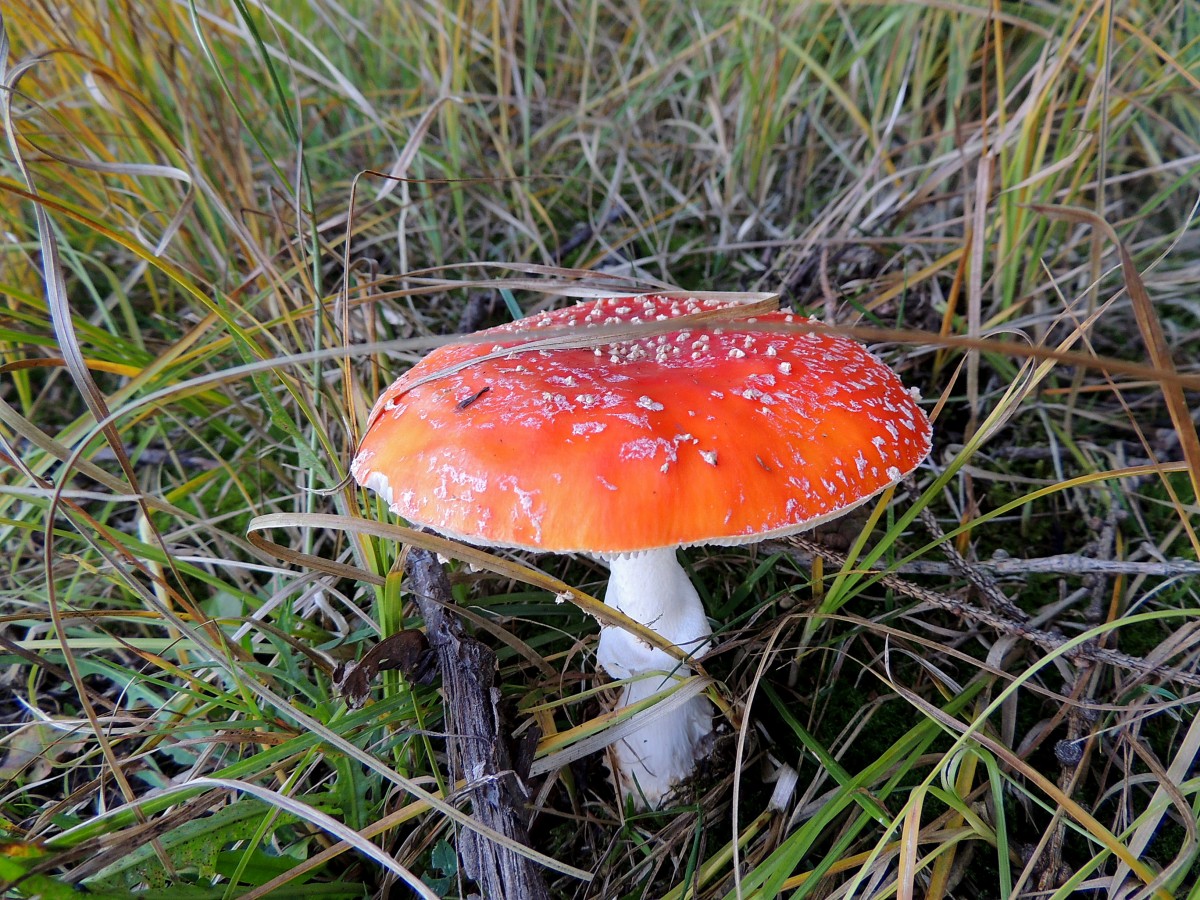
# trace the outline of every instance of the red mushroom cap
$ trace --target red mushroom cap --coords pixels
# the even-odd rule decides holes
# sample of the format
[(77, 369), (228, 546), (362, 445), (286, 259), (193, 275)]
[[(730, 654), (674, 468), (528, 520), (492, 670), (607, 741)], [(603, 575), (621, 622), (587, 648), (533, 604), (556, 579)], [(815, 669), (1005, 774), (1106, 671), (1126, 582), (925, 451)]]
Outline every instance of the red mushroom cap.
[(589, 301), (479, 333), (495, 339), (448, 345), (432, 352), (393, 384), (376, 402), (351, 472), (359, 483), (380, 493), (403, 518), (471, 543), (554, 551), (611, 554), (702, 543), (737, 544), (804, 530), (857, 506), (910, 473), (930, 451), (930, 421), (894, 372), (852, 340), (786, 328), (809, 320), (778, 312), (743, 319), (727, 309), (723, 321), (681, 322), (680, 329), (630, 338), (602, 338), (593, 346), (520, 351), (541, 329), (653, 322), (730, 307), (728, 301), (642, 295)]

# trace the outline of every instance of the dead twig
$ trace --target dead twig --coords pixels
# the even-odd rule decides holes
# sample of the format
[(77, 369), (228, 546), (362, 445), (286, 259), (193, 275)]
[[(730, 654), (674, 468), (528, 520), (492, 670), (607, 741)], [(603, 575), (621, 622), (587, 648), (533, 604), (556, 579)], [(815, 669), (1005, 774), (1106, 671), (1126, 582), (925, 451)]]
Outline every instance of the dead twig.
[[(1124, 575), (1158, 577), (1200, 576), (1200, 563), (1188, 560), (1140, 561), (1099, 559), (1073, 554), (1058, 554), (1044, 557), (1026, 558), (999, 556), (984, 560), (971, 561), (970, 565), (1000, 577), (1051, 574), (1074, 576), (1096, 575), (1101, 576)], [(953, 563), (930, 560), (916, 560), (899, 564), (890, 571), (897, 575), (955, 576), (961, 572), (959, 566)], [(824, 550), (819, 554), (798, 547), (789, 547), (785, 541), (770, 541), (761, 545), (769, 552), (782, 552), (807, 567), (816, 555), (826, 555)]]
[[(496, 660), (491, 648), (466, 634), (458, 620), (450, 613), (453, 603), (449, 579), (433, 553), (412, 547), (407, 550), (406, 569), (411, 591), (426, 624), (426, 633), (442, 679), (451, 782), (465, 781), (464, 793), (471, 798), (473, 817), (521, 846), (529, 846), (526, 805), (528, 793), (520, 775), (514, 770), (498, 710), (499, 690), (495, 685)], [(459, 840), (463, 870), (488, 900), (548, 900), (549, 895), (539, 867), (528, 857), (470, 831), (463, 831)]]
[(1001, 613), (1019, 621), (1027, 618), (1025, 612), (1011, 602), (1001, 590), (990, 573), (969, 563), (959, 552), (953, 542), (946, 540), (946, 536), (933, 513), (926, 505), (919, 509), (919, 517), (932, 536), (937, 540), (942, 542), (941, 546), (953, 568), (973, 585), (992, 610)]
[[(1069, 638), (1031, 626), (1025, 622), (971, 604), (957, 598), (916, 585), (892, 573), (873, 570), (860, 570), (877, 578), (884, 585), (917, 600), (947, 611), (961, 618), (971, 619), (1002, 633), (1012, 635), (1050, 651), (1061, 650), (1068, 642)], [(1106, 664), (1145, 676), (1180, 682), (1195, 687), (1200, 687), (1200, 675), (1165, 666), (1156, 665), (1144, 659), (1104, 648), (1088, 643), (1064, 651), (1063, 656), (1077, 663)], [(802, 535), (794, 535), (781, 542), (772, 542), (777, 545), (793, 544), (840, 567), (848, 558)]]

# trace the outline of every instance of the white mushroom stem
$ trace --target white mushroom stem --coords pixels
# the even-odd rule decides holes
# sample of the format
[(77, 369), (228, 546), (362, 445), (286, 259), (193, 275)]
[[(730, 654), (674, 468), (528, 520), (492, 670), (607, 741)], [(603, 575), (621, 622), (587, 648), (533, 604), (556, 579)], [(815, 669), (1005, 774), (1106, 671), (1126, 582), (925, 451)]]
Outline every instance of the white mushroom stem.
[[(699, 597), (672, 549), (662, 549), (609, 559), (611, 572), (605, 603), (666, 638), (690, 655), (698, 656), (708, 648), (711, 630)], [(620, 789), (640, 803), (643, 797), (650, 806), (657, 806), (673, 785), (691, 775), (697, 759), (707, 751), (712, 728), (713, 705), (703, 696), (696, 696), (669, 712), (660, 714), (613, 746)], [(635, 679), (622, 689), (621, 706), (631, 705), (667, 688), (690, 675), (692, 670), (673, 656), (618, 627), (603, 628), (597, 652), (598, 662), (613, 679)]]

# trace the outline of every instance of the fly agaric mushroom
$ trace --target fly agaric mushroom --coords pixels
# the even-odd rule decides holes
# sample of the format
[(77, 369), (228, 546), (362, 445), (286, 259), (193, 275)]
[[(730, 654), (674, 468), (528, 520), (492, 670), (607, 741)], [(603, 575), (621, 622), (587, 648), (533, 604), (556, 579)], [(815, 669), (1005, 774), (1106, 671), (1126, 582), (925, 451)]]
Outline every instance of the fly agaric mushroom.
[[(473, 341), (440, 347), (403, 375), (377, 400), (350, 472), (361, 485), (378, 492), (402, 518), (471, 544), (599, 555), (611, 566), (606, 602), (694, 657), (708, 649), (711, 629), (696, 591), (676, 557), (676, 548), (702, 544), (734, 545), (799, 532), (847, 512), (911, 473), (930, 451), (931, 427), (916, 398), (889, 368), (852, 340), (800, 330), (806, 319), (776, 311), (751, 317), (724, 299), (650, 295), (589, 301), (481, 332)], [(692, 771), (712, 732), (712, 705), (700, 695), (616, 743), (615, 766), (622, 791), (654, 806)], [(692, 672), (674, 656), (617, 627), (604, 627), (597, 651), (598, 662), (611, 677), (624, 680), (622, 706), (648, 698)], [(549, 329), (573, 328), (578, 338), (554, 349), (548, 343), (521, 348)], [(637, 323), (657, 323), (660, 329), (628, 330)], [(589, 341), (586, 328), (610, 327)]]

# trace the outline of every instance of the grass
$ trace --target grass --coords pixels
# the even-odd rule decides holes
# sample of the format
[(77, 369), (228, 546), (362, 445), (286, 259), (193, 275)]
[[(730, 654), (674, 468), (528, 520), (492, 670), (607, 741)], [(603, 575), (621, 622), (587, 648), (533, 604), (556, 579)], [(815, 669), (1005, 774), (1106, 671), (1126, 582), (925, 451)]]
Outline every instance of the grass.
[[(466, 811), (448, 793), (438, 690), (388, 674), (362, 709), (349, 709), (332, 686), (333, 667), (397, 628), (420, 626), (395, 570), (401, 549), (384, 507), (343, 480), (371, 400), (440, 336), (550, 306), (590, 285), (780, 292), (784, 301), (863, 336), (925, 396), (936, 421), (934, 456), (891, 502), (817, 535), (832, 553), (795, 542), (687, 554), (722, 641), (707, 667), (731, 712), (712, 762), (674, 810), (644, 815), (620, 808), (597, 754), (579, 754), (569, 742), (598, 731), (610, 696), (594, 679), (595, 624), (575, 606), (551, 602), (557, 583), (511, 561), (459, 547), (454, 588), (495, 650), (514, 725), (541, 727), (531, 829), (554, 896), (568, 897), (790, 897), (1199, 896), (1195, 690), (1171, 673), (1194, 670), (1200, 600), (1197, 533), (1200, 238), (1200, 12), (1189, 2), (735, 4), (337, 3), (29, 3), (0, 5), (5, 149), (0, 155), (0, 529), (5, 561), (0, 578), (0, 880), (15, 897), (117, 896), (382, 896), (399, 880), (446, 898), (469, 892), (454, 856)], [(997, 590), (1068, 644), (1043, 646), (962, 610), (997, 601)], [(586, 560), (523, 559), (590, 596), (602, 592), (603, 571)], [(1072, 648), (1105, 647), (1150, 660), (1150, 672), (1081, 658)], [(773, 799), (774, 779), (792, 769), (799, 784)]]

